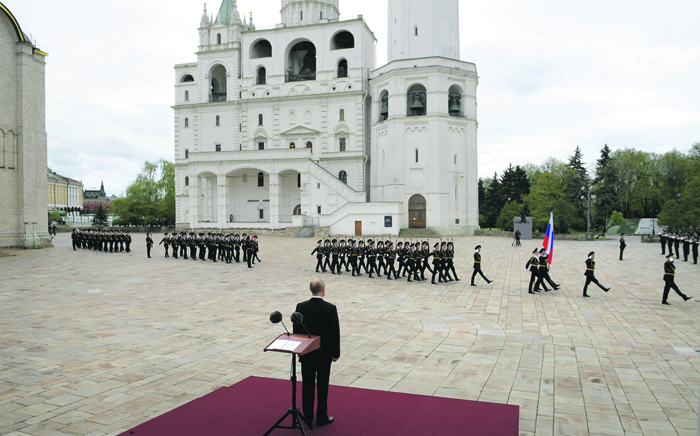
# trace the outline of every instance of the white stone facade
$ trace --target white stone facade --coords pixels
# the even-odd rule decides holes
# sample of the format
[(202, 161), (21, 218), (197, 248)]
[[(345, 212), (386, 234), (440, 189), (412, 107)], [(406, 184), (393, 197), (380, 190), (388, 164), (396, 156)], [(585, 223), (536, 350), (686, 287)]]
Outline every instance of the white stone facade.
[[(459, 156), (459, 165), (447, 165), (446, 153), (425, 168), (423, 182), (408, 166), (403, 141), (416, 142), (398, 126), (417, 119), (402, 120), (397, 113), (377, 127), (381, 90), (389, 90), (393, 106), (407, 94), (400, 86), (410, 83), (406, 61), (396, 61), (375, 71), (375, 37), (362, 18), (338, 21), (338, 1), (282, 0), (282, 23), (269, 30), (255, 30), (252, 17), (241, 20), (234, 1), (224, 0), (215, 19), (205, 10), (200, 23), (197, 62), (175, 65), (175, 111), (176, 215), (179, 228), (282, 228), (305, 225), (326, 226), (334, 234), (398, 234), (401, 227), (408, 227), (408, 200), (413, 192), (429, 196), (427, 227), (455, 229), (455, 219), (459, 219), (457, 233), (473, 230), (467, 221), (479, 222), (476, 207), (476, 136), (475, 105), (476, 72), (473, 64), (437, 57), (412, 73), (423, 77), (430, 76), (428, 98), (435, 108), (419, 121), (429, 123), (427, 130), (447, 143), (426, 149), (426, 156), (440, 147)], [(464, 94), (465, 116), (456, 117), (437, 111), (439, 98), (447, 99), (450, 86)], [(379, 156), (390, 152), (388, 163), (377, 167)], [(377, 136), (390, 125), (394, 126), (386, 136)], [(414, 185), (425, 183), (430, 189), (414, 189)], [(459, 199), (451, 203), (455, 185)], [(466, 197), (474, 193), (474, 207)], [(438, 178), (440, 183), (431, 183), (430, 177)], [(454, 212), (447, 210), (457, 204)]]
[(47, 137), (45, 129), (45, 59), (47, 54), (42, 52), (31, 43), (10, 11), (0, 2), (0, 247), (42, 247), (50, 244), (46, 199)]

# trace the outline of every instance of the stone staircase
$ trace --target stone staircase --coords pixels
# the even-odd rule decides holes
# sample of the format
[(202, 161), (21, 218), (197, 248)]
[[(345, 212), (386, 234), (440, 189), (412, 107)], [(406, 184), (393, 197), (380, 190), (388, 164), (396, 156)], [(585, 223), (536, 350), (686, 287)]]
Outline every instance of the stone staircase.
[(441, 235), (437, 232), (433, 230), (428, 228), (421, 229), (411, 228), (406, 229), (401, 229), (399, 234), (399, 238), (403, 238), (405, 239), (409, 238), (418, 239), (430, 238), (437, 239), (441, 238)]
[(315, 235), (315, 228), (313, 227), (303, 227), (297, 232), (296, 237), (297, 238), (313, 238)]

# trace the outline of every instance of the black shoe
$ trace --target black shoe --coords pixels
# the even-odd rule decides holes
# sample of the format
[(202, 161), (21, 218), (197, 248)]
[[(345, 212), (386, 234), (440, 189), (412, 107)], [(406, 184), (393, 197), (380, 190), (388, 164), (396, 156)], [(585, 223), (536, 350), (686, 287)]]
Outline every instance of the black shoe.
[(461, 279), (456, 278), (456, 281), (461, 281)]
[(412, 282), (412, 280), (408, 279), (407, 282)]
[(254, 267), (251, 266), (247, 267), (252, 269)]
[(545, 287), (545, 292), (550, 292), (550, 289), (546, 289)]
[(583, 294), (583, 297), (591, 297), (587, 294)]
[(319, 422), (317, 419), (316, 424), (317, 427), (322, 427), (333, 423), (334, 421), (334, 417), (330, 416), (325, 420)]
[(663, 301), (665, 302), (662, 302), (663, 305), (670, 305), (670, 303)]
[(471, 283), (471, 286), (478, 286), (473, 283)]
[(309, 420), (305, 419), (303, 420), (306, 425), (309, 429), (313, 429), (312, 420)]
[(604, 291), (607, 292), (612, 288), (603, 288)]
[(527, 292), (530, 294), (534, 294), (536, 292), (531, 291)]
[(387, 280), (394, 280), (389, 276), (387, 276)]
[(532, 292), (538, 293), (542, 291), (539, 290), (536, 289)]
[(433, 284), (438, 284), (433, 280), (431, 280), (432, 285)]
[(684, 297), (684, 301), (687, 301), (693, 298), (692, 296), (690, 297)]

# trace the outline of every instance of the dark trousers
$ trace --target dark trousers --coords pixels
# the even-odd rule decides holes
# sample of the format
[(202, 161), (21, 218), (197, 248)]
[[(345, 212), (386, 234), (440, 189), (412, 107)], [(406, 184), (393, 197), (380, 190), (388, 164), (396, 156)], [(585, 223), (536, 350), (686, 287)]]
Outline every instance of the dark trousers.
[(697, 249), (693, 249), (692, 253), (693, 259), (693, 263), (696, 264), (697, 264), (698, 256), (698, 251)]
[(541, 285), (545, 291), (545, 292), (549, 292), (549, 290), (546, 286), (544, 282), (545, 278), (545, 271), (542, 271), (538, 269), (537, 274), (538, 279), (537, 280), (535, 286), (535, 291), (539, 291), (540, 287)]
[(328, 420), (328, 413), (327, 406), (331, 365), (331, 361), (324, 363), (315, 363), (305, 362), (301, 364), (302, 380), (302, 411), (305, 419), (310, 423), (314, 418), (314, 403), (316, 391), (318, 391), (317, 409), (315, 415), (317, 422)]
[(666, 242), (664, 239), (661, 239), (661, 244), (662, 254), (665, 254), (665, 250)]
[(378, 266), (377, 268), (378, 274), (381, 274), (382, 269), (384, 269), (384, 273), (386, 276), (387, 272), (387, 269), (384, 257), (383, 256), (379, 256), (381, 257), (378, 257)]
[(147, 256), (148, 258), (152, 257), (150, 256), (151, 250), (151, 245), (149, 244), (147, 244)]
[(196, 255), (196, 245), (191, 245), (190, 248), (190, 255), (193, 260), (196, 260), (197, 256)]
[(434, 260), (433, 264), (432, 275), (431, 283), (435, 284), (435, 276), (438, 275), (439, 277), (439, 282), (445, 282), (445, 281), (442, 269), (441, 260)]
[(620, 249), (619, 260), (623, 260), (623, 253), (625, 249), (625, 247), (620, 247)]
[(481, 275), (481, 276), (484, 280), (488, 282), (489, 281), (483, 273), (480, 267), (476, 268), (474, 268), (474, 271), (471, 277), (471, 284), (474, 284), (474, 280), (477, 274)]
[(337, 272), (340, 273), (340, 268), (339, 266), (338, 255), (333, 254), (335, 255), (332, 255), (332, 261), (330, 267), (332, 273), (335, 274), (336, 274), (336, 270), (337, 268)]
[(394, 278), (398, 280), (398, 274), (394, 266), (394, 259), (390, 258), (388, 258), (386, 262), (386, 267), (385, 267), (387, 278), (387, 279), (391, 279), (392, 273), (394, 277)]
[(675, 258), (680, 258), (680, 242), (677, 238), (675, 242), (674, 241), (675, 249)]
[(323, 266), (323, 256), (321, 255), (317, 255), (317, 259), (316, 272), (320, 272), (319, 271), (320, 268), (322, 272), (325, 272), (325, 270)]
[(130, 242), (126, 242), (126, 252), (129, 253), (130, 253), (131, 249), (130, 251)]
[(251, 266), (252, 258), (252, 250), (246, 250), (246, 256), (247, 266), (250, 268), (254, 268)]
[(555, 284), (551, 278), (549, 274), (549, 272), (545, 271), (544, 274), (544, 280), (545, 280), (554, 288), (558, 287), (560, 285)]
[(180, 248), (180, 255), (186, 259), (187, 259), (187, 246), (185, 245), (181, 245)]
[(354, 256), (349, 258), (350, 265), (352, 273), (352, 276), (356, 276), (355, 275), (359, 276), (360, 274), (359, 268), (357, 262), (357, 258), (358, 257)]
[(454, 276), (455, 280), (459, 280), (456, 273), (453, 262), (451, 259), (448, 259), (446, 267), (446, 271), (448, 275), (449, 274), (450, 270)]
[(675, 283), (674, 279), (668, 280), (669, 279), (664, 279), (665, 281), (665, 285), (663, 293), (663, 297), (662, 302), (667, 302), (667, 299), (669, 295), (670, 289), (672, 289), (680, 296), (685, 300), (687, 299), (687, 296), (681, 292)]
[(690, 248), (684, 245), (683, 249), (684, 261), (687, 261), (690, 252)]
[(240, 262), (240, 248), (241, 247), (237, 246), (235, 248), (235, 260), (236, 262)]
[(165, 257), (168, 258), (169, 256), (168, 252), (169, 248), (169, 246), (167, 245), (164, 246), (165, 252)]
[(667, 244), (668, 242), (669, 255), (673, 255), (673, 240), (669, 239), (668, 238)]
[(175, 259), (178, 259), (178, 246), (176, 245), (175, 244), (172, 248), (172, 254)]
[(363, 257), (364, 258), (359, 258), (358, 265), (358, 275), (362, 268), (363, 269), (365, 270), (365, 273), (367, 273), (367, 267), (365, 263), (365, 258)]
[(205, 259), (205, 254), (206, 250), (205, 246), (201, 246), (199, 249), (199, 259), (204, 261)]
[(538, 277), (537, 270), (531, 270), (531, 275), (529, 285), (528, 287), (529, 293), (533, 293), (533, 285), (537, 280)]
[(587, 295), (587, 290), (588, 286), (591, 282), (596, 284), (599, 287), (604, 290), (606, 290), (605, 289), (592, 274), (588, 276), (586, 276), (586, 280), (583, 291), (583, 295)]

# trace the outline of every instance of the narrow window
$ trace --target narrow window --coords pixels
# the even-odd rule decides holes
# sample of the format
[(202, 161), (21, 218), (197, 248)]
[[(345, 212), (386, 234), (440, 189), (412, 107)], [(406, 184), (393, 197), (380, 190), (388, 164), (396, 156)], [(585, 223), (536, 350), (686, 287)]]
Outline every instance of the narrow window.
[(217, 39), (217, 44), (221, 44), (221, 35), (219, 32), (217, 35), (216, 41)]
[(216, 126), (220, 126), (220, 116), (217, 115), (215, 121), (216, 119), (215, 124)]
[(312, 142), (308, 141), (306, 144), (306, 148), (311, 149), (312, 149), (313, 145), (312, 146)]
[(185, 186), (189, 186), (189, 178), (187, 175), (185, 178)]
[(189, 92), (187, 89), (185, 92), (185, 96), (184, 100), (187, 101), (189, 100)]
[(455, 210), (458, 210), (458, 186), (455, 186)]
[(323, 19), (323, 14), (321, 10), (320, 15), (320, 19)]
[(291, 149), (295, 149), (295, 144), (294, 142), (290, 142), (289, 147)]
[(300, 20), (303, 21), (303, 11), (300, 11)]
[(266, 84), (266, 70), (264, 67), (260, 67), (258, 71), (257, 79), (257, 83), (258, 85), (262, 85)]
[(340, 151), (342, 152), (346, 151), (346, 138), (341, 138), (339, 139), (340, 143)]
[(259, 172), (257, 177), (258, 179), (258, 187), (264, 187), (264, 174), (261, 172)]
[(414, 35), (417, 36), (418, 36), (418, 26), (414, 26)]
[(345, 121), (344, 118), (344, 109), (340, 109), (339, 114), (339, 121)]
[(263, 115), (261, 114), (259, 114), (258, 119), (258, 125), (261, 126), (263, 125)]
[(220, 152), (221, 150), (221, 144), (216, 144), (215, 148), (216, 150), (216, 152)]
[(259, 217), (261, 220), (264, 219), (264, 211), (265, 210), (261, 209), (259, 211)]
[(185, 159), (188, 159), (189, 157), (189, 152), (187, 148), (185, 151)]
[(456, 166), (457, 162), (457, 154), (455, 154), (454, 157), (454, 163)]
[(189, 122), (188, 118), (185, 118), (184, 123), (184, 127), (187, 128), (189, 127)]
[(415, 160), (417, 164), (419, 160), (419, 158), (418, 149), (416, 147), (415, 152)]
[(340, 181), (346, 184), (347, 184), (347, 173), (343, 170), (341, 170), (338, 177)]
[(348, 67), (347, 60), (343, 59), (338, 64), (337, 78), (343, 78), (348, 76)]
[(265, 146), (264, 142), (258, 142), (258, 150), (264, 150)]
[(317, 206), (317, 213), (319, 214), (323, 213), (321, 211), (321, 206), (319, 206), (321, 205)]
[(297, 187), (300, 188), (301, 186), (301, 175), (299, 172), (297, 179)]
[(242, 132), (242, 123), (239, 123), (239, 132)]

